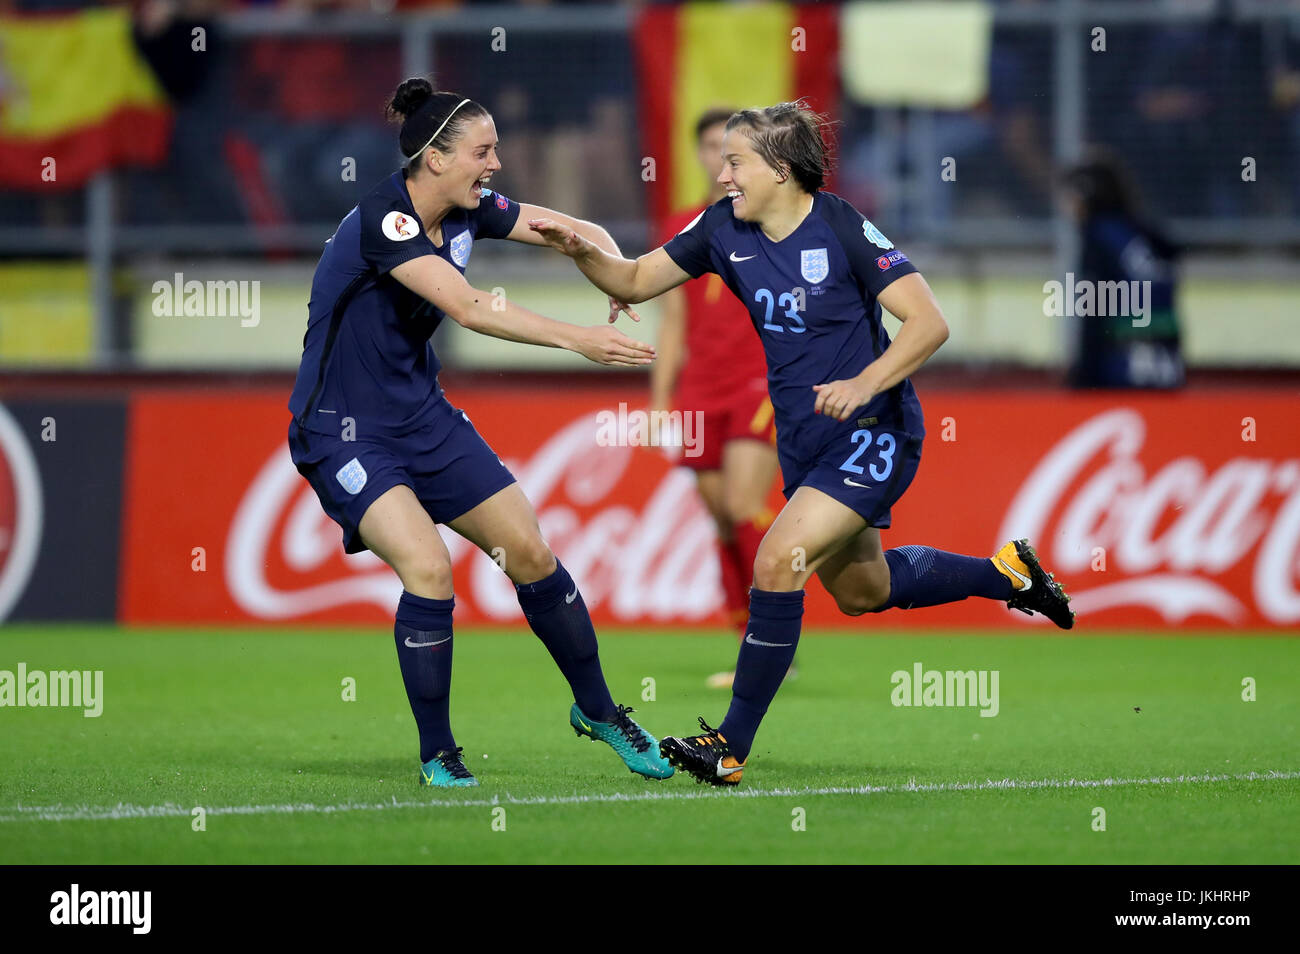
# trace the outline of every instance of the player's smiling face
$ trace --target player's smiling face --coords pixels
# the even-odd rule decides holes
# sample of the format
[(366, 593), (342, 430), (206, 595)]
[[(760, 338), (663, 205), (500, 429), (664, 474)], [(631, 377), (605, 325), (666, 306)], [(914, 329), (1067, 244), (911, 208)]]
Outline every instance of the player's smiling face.
[(489, 187), (490, 176), (502, 167), (497, 155), (498, 140), (494, 123), (490, 116), (480, 116), (467, 125), (453, 152), (447, 157), (442, 172), (443, 194), (457, 206), (469, 209), (477, 208), (482, 196), (482, 189)]
[(717, 180), (731, 200), (733, 212), (736, 218), (747, 221), (760, 221), (762, 213), (777, 190), (776, 173), (754, 149), (742, 126), (727, 132), (723, 138), (722, 151), (722, 168)]

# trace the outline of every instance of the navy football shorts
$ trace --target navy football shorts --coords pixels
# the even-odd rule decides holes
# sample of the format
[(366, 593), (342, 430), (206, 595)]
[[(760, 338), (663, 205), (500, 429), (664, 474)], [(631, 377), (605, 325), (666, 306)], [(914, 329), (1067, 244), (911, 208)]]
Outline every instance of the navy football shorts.
[(386, 491), (401, 484), (410, 487), (433, 521), (444, 524), (456, 519), (516, 480), (479, 434), (464, 413), (443, 398), (437, 405), (433, 418), (425, 425), (399, 437), (386, 436), (348, 441), (299, 427), (296, 420), (289, 425), (289, 445), (294, 465), (313, 487), (326, 513), (342, 527), (345, 553), (354, 553), (367, 549), (359, 534), (359, 524), (368, 507)]
[(800, 456), (797, 448), (782, 448), (778, 431), (778, 450), (784, 484), (783, 493), (788, 500), (801, 485), (815, 488), (850, 508), (866, 520), (869, 528), (886, 529), (891, 526), (891, 509), (911, 484), (919, 465), (924, 434), (913, 434), (899, 427), (881, 424), (860, 428), (851, 418), (816, 453)]

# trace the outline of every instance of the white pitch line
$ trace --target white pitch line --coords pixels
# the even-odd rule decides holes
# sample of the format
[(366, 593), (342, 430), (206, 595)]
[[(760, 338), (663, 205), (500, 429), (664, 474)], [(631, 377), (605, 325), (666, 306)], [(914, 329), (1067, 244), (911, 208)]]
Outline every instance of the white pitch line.
[[(485, 799), (435, 799), (414, 801), (352, 802), (319, 805), (312, 803), (222, 806), (202, 806), (208, 816), (298, 814), (329, 814), (410, 809), (515, 806), (559, 806), (601, 803), (625, 803), (736, 798), (778, 798), (845, 795), (850, 796), (1007, 790), (1080, 789), (1187, 784), (1208, 784), (1229, 781), (1300, 780), (1300, 771), (1269, 771), (1264, 773), (1187, 775), (1140, 778), (997, 780), (974, 782), (909, 783), (898, 785), (778, 789), (743, 788), (732, 791), (708, 790), (677, 792), (610, 793), (585, 795), (516, 797), (506, 794)], [(192, 808), (173, 803), (145, 806), (121, 803), (111, 807), (71, 806), (14, 806), (0, 810), (0, 822), (106, 820), (191, 817)]]

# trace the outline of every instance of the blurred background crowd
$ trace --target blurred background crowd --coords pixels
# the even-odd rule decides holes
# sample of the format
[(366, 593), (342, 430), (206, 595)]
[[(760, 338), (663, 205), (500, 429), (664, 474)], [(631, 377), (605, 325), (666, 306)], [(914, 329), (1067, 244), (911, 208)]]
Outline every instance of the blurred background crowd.
[[(381, 119), (384, 100), (404, 75), (431, 71), (438, 85), (477, 98), (494, 113), (501, 138), (500, 192), (602, 222), (632, 253), (646, 249), (660, 216), (643, 176), (647, 123), (638, 65), (638, 32), (658, 4), (425, 2), (421, 0), (143, 0), (129, 5), (132, 42), (165, 95), (171, 130), (152, 161), (121, 165), (76, 187), (0, 182), (0, 259), (56, 261), (84, 256), (98, 224), (112, 279), (88, 277), (97, 327), (80, 358), (105, 363), (187, 362), (134, 317), (120, 271), (143, 259), (195, 254), (242, 262), (311, 263), (320, 244), (365, 188), (396, 167), (395, 131)], [(1192, 257), (1207, 258), (1206, 280), (1254, 275), (1271, 287), (1248, 309), (1281, 320), (1276, 287), (1290, 286), (1300, 230), (1300, 7), (1291, 3), (1138, 0), (1105, 3), (1103, 49), (1097, 49), (1088, 17), (1073, 0), (1002, 0), (990, 4), (984, 81), (976, 100), (953, 109), (882, 100), (854, 89), (848, 45), (826, 70), (846, 73), (826, 107), (837, 121), (839, 163), (832, 186), (909, 247), (924, 247), (962, 284), (953, 304), (959, 318), (979, 300), (987, 320), (956, 342), (958, 356), (1052, 363), (1060, 344), (1046, 339), (1024, 351), (1022, 335), (998, 336), (989, 317), (1012, 307), (980, 288), (1024, 272), (1040, 281), (1074, 261), (1057, 187), (1063, 170), (1090, 146), (1107, 146), (1128, 168), (1146, 214)], [(1260, 344), (1255, 357), (1195, 333), (1196, 362), (1289, 363), (1298, 356)], [(77, 0), (0, 0), (0, 15), (13, 21), (98, 8)], [(1192, 325), (1235, 294), (1208, 286), (1190, 302)], [(280, 365), (293, 355), (260, 346), (237, 361)], [(1071, 22), (1073, 56), (1061, 56), (1062, 10), (1084, 16)], [(21, 96), (7, 69), (0, 73), (0, 96)], [(19, 355), (0, 333), (0, 360), (13, 364)], [(196, 348), (191, 364), (228, 352)], [(723, 4), (739, 21), (755, 5)], [(339, 174), (343, 157), (354, 161), (354, 179)], [(952, 160), (953, 179), (941, 175), (944, 160)]]

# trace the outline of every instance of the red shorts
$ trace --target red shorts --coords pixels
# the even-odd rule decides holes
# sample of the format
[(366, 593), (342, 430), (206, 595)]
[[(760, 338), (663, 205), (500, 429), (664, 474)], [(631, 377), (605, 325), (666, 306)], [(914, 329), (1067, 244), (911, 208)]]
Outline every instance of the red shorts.
[(749, 386), (740, 388), (732, 395), (722, 401), (700, 402), (691, 400), (688, 394), (680, 395), (675, 406), (685, 414), (698, 413), (696, 427), (698, 456), (691, 456), (688, 452), (678, 459), (678, 463), (696, 471), (719, 470), (722, 465), (723, 448), (730, 441), (743, 439), (756, 440), (776, 447), (776, 434), (773, 408), (764, 379), (757, 379)]

